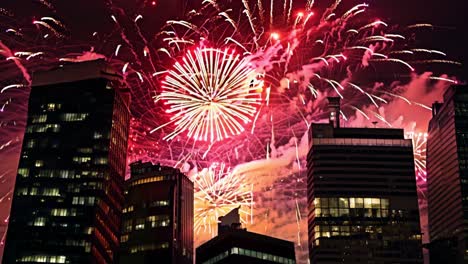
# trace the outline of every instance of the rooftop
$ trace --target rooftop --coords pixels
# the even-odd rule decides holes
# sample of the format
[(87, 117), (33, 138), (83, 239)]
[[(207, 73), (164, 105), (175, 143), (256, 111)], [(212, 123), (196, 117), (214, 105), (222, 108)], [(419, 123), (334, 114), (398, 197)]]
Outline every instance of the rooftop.
[(33, 86), (41, 86), (72, 82), (95, 79), (121, 80), (121, 76), (110, 67), (104, 59), (98, 59), (100, 60), (87, 61), (76, 63), (68, 63), (63, 65), (59, 67), (44, 71), (34, 72), (32, 80)]

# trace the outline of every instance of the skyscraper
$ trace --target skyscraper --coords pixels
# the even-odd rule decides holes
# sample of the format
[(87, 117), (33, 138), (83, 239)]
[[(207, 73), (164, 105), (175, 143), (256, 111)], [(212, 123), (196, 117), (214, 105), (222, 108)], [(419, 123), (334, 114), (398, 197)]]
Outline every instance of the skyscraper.
[(125, 201), (123, 212), (120, 264), (144, 263), (193, 264), (193, 224), (194, 210), (193, 205), (194, 193), (192, 181), (177, 169), (146, 163), (137, 162), (131, 165), (131, 178), (126, 182)]
[(67, 65), (50, 71), (37, 73), (33, 77), (33, 85), (30, 96), (27, 123), (15, 186), (6, 240), (3, 263), (111, 263), (119, 246), (118, 238), (120, 223), (120, 216), (123, 200), (123, 183), (126, 167), (127, 142), (130, 116), (128, 107), (130, 95), (120, 86), (120, 76), (108, 68), (105, 62), (100, 60)]
[(340, 107), (337, 98), (330, 98), (330, 124), (312, 124), (309, 136), (310, 150), (307, 157), (308, 171), (307, 191), (308, 195), (308, 221), (309, 251), (311, 263), (422, 263), (421, 237), (412, 145), (411, 140), (404, 139), (403, 129), (339, 128)]
[[(456, 260), (451, 263), (468, 263), (468, 141), (468, 90), (466, 86), (457, 86), (447, 90), (444, 95), (444, 103), (434, 103), (433, 108), (433, 116), (429, 124), (427, 148), (427, 157), (428, 209), (430, 244), (431, 257), (437, 251), (444, 255), (454, 255)], [(457, 254), (450, 253), (455, 251)]]
[(291, 264), (296, 264), (295, 257), (294, 243), (289, 241), (279, 239), (259, 234), (253, 233), (241, 228), (239, 213), (239, 208), (233, 210), (223, 217), (219, 217), (218, 231), (218, 235), (197, 248), (196, 261), (197, 264), (213, 264), (217, 263), (228, 264), (272, 264), (276, 263)]

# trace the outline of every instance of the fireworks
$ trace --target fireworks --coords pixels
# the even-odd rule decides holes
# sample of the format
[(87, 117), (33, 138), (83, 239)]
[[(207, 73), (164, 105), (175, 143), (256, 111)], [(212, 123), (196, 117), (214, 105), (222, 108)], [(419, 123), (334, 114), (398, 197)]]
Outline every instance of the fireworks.
[(246, 58), (242, 59), (232, 50), (221, 50), (210, 48), (198, 48), (194, 51), (190, 52), (182, 59), (182, 63), (177, 62), (168, 74), (163, 82), (163, 91), (159, 97), (170, 106), (168, 113), (175, 113), (170, 122), (176, 125), (175, 130), (166, 136), (165, 139), (172, 139), (184, 131), (188, 131), (188, 136), (194, 139), (213, 142), (222, 140), (233, 135), (237, 135), (245, 130), (243, 125), (249, 122), (256, 112), (261, 99), (261, 93), (263, 84), (250, 61)]
[[(305, 158), (307, 151), (306, 133), (310, 124), (326, 119), (326, 96), (339, 96), (343, 98), (342, 121), (351, 126), (371, 126), (377, 119), (382, 126), (407, 126), (390, 113), (391, 102), (402, 101), (411, 112), (428, 111), (428, 106), (418, 102), (418, 98), (406, 98), (405, 90), (396, 87), (413, 87), (405, 84), (425, 75), (423, 91), (437, 84), (457, 84), (456, 79), (443, 75), (427, 76), (420, 71), (434, 65), (459, 66), (442, 51), (414, 45), (418, 32), (435, 28), (430, 24), (419, 24), (406, 27), (391, 25), (368, 14), (369, 5), (346, 6), (346, 1), (333, 1), (331, 6), (319, 6), (324, 2), (308, 0), (304, 9), (300, 1), (282, 0), (209, 1), (204, 1), (201, 7), (189, 12), (179, 20), (169, 20), (161, 31), (152, 36), (142, 29), (145, 12), (134, 13), (109, 0), (109, 19), (113, 28), (88, 34), (94, 40), (89, 43), (74, 43), (73, 35), (57, 17), (64, 17), (45, 1), (40, 1), (47, 8), (39, 15), (26, 20), (24, 25), (14, 19), (14, 11), (0, 9), (0, 21), (2, 25), (0, 48), (0, 65), (3, 69), (0, 90), (0, 128), (3, 135), (0, 142), (0, 154), (19, 152), (32, 71), (89, 59), (104, 58), (121, 73), (132, 94), (132, 124), (128, 157), (132, 161), (143, 160), (179, 168), (186, 164), (193, 164), (197, 173), (191, 177), (195, 183), (197, 245), (207, 239), (203, 234), (212, 235), (218, 217), (241, 205), (242, 219), (249, 229), (296, 241), (296, 245), (303, 245), (307, 238), (301, 230), (306, 230)], [(414, 133), (415, 163), (419, 186), (425, 179), (424, 154), (426, 134)], [(13, 182), (15, 168), (6, 168), (12, 171), (5, 178)], [(10, 189), (3, 192), (0, 197), (11, 195)], [(305, 247), (300, 254), (307, 255)]]
[(226, 214), (233, 209), (240, 208), (241, 220), (242, 224), (251, 223), (253, 215), (252, 213), (254, 201), (253, 196), (253, 185), (248, 185), (245, 180), (245, 176), (236, 174), (223, 163), (215, 163), (191, 177), (195, 187), (195, 220), (194, 224), (196, 233), (203, 231), (212, 234), (218, 222), (218, 218)]

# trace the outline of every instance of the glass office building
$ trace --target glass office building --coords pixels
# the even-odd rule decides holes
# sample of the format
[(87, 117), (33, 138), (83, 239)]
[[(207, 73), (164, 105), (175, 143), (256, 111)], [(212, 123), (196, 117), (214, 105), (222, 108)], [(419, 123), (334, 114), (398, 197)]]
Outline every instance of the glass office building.
[(130, 97), (125, 89), (121, 89), (120, 76), (107, 67), (104, 61), (100, 60), (67, 65), (50, 71), (37, 73), (33, 77), (33, 85), (30, 96), (27, 122), (15, 186), (6, 240), (3, 263), (112, 263), (119, 246), (120, 215), (123, 203), (123, 185), (126, 167), (127, 143), (130, 115), (128, 106)]

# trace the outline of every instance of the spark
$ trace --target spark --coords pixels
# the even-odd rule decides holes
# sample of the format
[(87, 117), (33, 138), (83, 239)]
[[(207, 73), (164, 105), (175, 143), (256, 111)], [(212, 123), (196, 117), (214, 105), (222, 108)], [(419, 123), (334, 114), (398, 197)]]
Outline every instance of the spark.
[(255, 114), (261, 99), (259, 92), (261, 82), (257, 78), (256, 70), (251, 67), (248, 59), (242, 59), (233, 51), (208, 48), (198, 48), (194, 51), (187, 53), (181, 63), (177, 62), (168, 74), (163, 82), (163, 92), (160, 96), (170, 108), (166, 112), (173, 114), (170, 123), (174, 123), (176, 127), (174, 131), (164, 137), (167, 139), (171, 139), (185, 131), (188, 132), (187, 136), (196, 140), (211, 141), (219, 141), (234, 135), (240, 134), (245, 129), (242, 123), (248, 123)]

